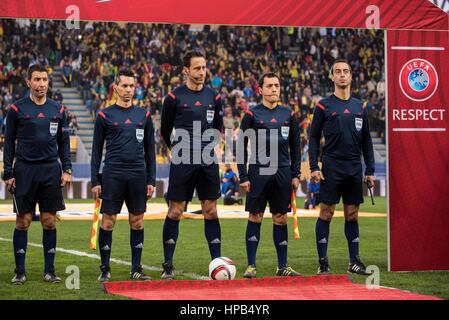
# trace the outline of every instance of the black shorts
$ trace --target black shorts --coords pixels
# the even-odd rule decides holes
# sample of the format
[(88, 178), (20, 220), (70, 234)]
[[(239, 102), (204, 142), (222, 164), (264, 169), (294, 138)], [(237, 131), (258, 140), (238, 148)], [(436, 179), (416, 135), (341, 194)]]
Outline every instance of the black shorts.
[(64, 210), (65, 206), (62, 192), (61, 181), (61, 167), (59, 162), (55, 161), (47, 163), (33, 163), (17, 160), (14, 165), (14, 176), (16, 180), (15, 196), (19, 214), (30, 213), (34, 212), (38, 202), (40, 212), (54, 212)]
[(322, 203), (329, 205), (340, 203), (340, 197), (343, 197), (343, 204), (360, 204), (364, 202), (362, 185), (363, 179), (361, 161), (332, 159), (323, 157), (322, 172), (325, 180), (321, 181), (320, 188), (320, 199)]
[(251, 213), (264, 213), (268, 201), (271, 213), (274, 214), (279, 213), (284, 214), (291, 211), (291, 194), (292, 190), (291, 185), (291, 180), (292, 180), (290, 167), (280, 167), (274, 175), (261, 175), (259, 171), (261, 167), (253, 165), (249, 165), (248, 177), (251, 185), (250, 187), (250, 191), (246, 196), (245, 210)]
[(175, 201), (191, 201), (193, 196), (194, 190), (196, 188), (199, 200), (215, 200), (221, 197), (220, 188), (219, 168), (218, 164), (214, 163), (210, 165), (192, 164), (171, 164), (170, 168), (168, 192), (167, 193), (167, 199)]
[(101, 213), (110, 214), (119, 214), (125, 201), (129, 213), (142, 213), (146, 212), (147, 196), (147, 175), (145, 169), (125, 168), (118, 168), (105, 166), (102, 175), (102, 200)]

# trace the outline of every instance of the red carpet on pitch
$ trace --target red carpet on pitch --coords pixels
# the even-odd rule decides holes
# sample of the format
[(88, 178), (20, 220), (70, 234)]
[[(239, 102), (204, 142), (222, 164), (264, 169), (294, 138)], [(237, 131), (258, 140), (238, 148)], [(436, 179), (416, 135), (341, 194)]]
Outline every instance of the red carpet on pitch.
[(163, 280), (140, 282), (116, 282), (104, 283), (105, 293), (125, 296), (133, 299), (150, 300), (438, 300), (439, 298), (428, 295), (417, 294), (402, 290), (391, 288), (382, 287), (370, 289), (366, 285), (353, 283), (347, 275), (330, 275), (326, 276), (310, 276), (283, 278), (279, 277), (274, 278), (242, 279), (228, 281), (186, 280)]

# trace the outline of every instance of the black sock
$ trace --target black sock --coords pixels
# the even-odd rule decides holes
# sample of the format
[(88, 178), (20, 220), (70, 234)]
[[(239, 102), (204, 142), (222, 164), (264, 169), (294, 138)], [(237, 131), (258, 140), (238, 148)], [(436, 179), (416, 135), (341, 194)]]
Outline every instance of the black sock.
[(345, 221), (345, 233), (347, 240), (348, 244), (348, 248), (350, 260), (351, 263), (355, 262), (357, 257), (359, 254), (359, 232), (358, 221)]
[(44, 273), (53, 273), (55, 272), (54, 268), (54, 264), (56, 249), (57, 236), (56, 229), (48, 230), (44, 229), (43, 232), (43, 238), (42, 240), (44, 252), (44, 258), (45, 266)]
[(174, 253), (179, 232), (179, 221), (171, 219), (167, 216), (164, 222), (163, 231), (163, 244), (164, 256), (165, 262), (171, 262), (173, 258)]
[(26, 230), (21, 231), (23, 230), (14, 229), (13, 240), (14, 255), (15, 259), (16, 267), (17, 271), (25, 273), (25, 262), (27, 246), (27, 239), (28, 231)]
[(256, 265), (256, 255), (258, 246), (260, 239), (260, 233), (261, 223), (256, 223), (249, 220), (248, 221), (246, 231), (246, 249), (247, 253), (248, 265)]
[(134, 271), (137, 267), (141, 265), (141, 257), (143, 248), (144, 240), (144, 229), (139, 230), (135, 230), (131, 229), (130, 234), (130, 241), (132, 257), (132, 266), (131, 270)]
[(287, 266), (287, 260), (288, 238), (288, 232), (287, 225), (279, 225), (273, 224), (273, 240), (276, 248), (278, 259), (278, 265), (279, 269), (283, 268)]
[(104, 230), (104, 229), (100, 227), (99, 230), (99, 243), (101, 260), (101, 264), (105, 266), (109, 266), (110, 262), (110, 258), (112, 246), (112, 230), (110, 231)]
[(330, 222), (318, 218), (317, 222), (316, 223), (316, 241), (318, 254), (320, 258), (326, 257), (327, 256), (327, 252), (329, 237)]
[(219, 220), (218, 218), (212, 220), (204, 219), (205, 232), (205, 236), (207, 240), (210, 252), (211, 258), (213, 259), (221, 256), (221, 230)]

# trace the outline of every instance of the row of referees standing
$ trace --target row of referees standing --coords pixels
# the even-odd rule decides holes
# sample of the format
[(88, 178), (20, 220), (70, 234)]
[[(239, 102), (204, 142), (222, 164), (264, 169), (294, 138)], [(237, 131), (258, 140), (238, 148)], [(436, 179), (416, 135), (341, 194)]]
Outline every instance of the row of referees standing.
[[(28, 239), (28, 231), (36, 204), (39, 204), (40, 218), (43, 229), (44, 271), (43, 280), (50, 283), (62, 282), (56, 274), (54, 264), (56, 249), (56, 212), (65, 209), (61, 188), (71, 182), (70, 139), (65, 110), (57, 103), (47, 97), (49, 79), (46, 67), (34, 65), (29, 68), (26, 81), (31, 95), (14, 103), (7, 114), (4, 149), (4, 168), (3, 177), (9, 191), (14, 194), (14, 202), (17, 215), (13, 238), (13, 247), (16, 267), (11, 281), (14, 285), (26, 283), (25, 261)], [(95, 122), (91, 167), (92, 191), (94, 198), (102, 198), (102, 220), (98, 237), (101, 259), (99, 282), (111, 280), (110, 258), (112, 247), (112, 235), (118, 215), (125, 201), (129, 213), (131, 261), (130, 279), (149, 280), (140, 263), (144, 242), (144, 215), (148, 198), (153, 195), (156, 179), (154, 131), (150, 114), (145, 109), (131, 105), (136, 83), (132, 70), (120, 70), (114, 79), (114, 90), (117, 96), (117, 103), (99, 112)], [(330, 274), (327, 252), (330, 222), (337, 204), (343, 196), (345, 219), (345, 232), (348, 243), (349, 259), (348, 272), (368, 275), (359, 255), (358, 208), (363, 201), (362, 182), (374, 183), (374, 158), (365, 105), (360, 100), (350, 97), (351, 67), (346, 60), (336, 60), (332, 67), (335, 94), (320, 101), (315, 109), (311, 130), (309, 158), (313, 181), (321, 181), (321, 200), (320, 215), (316, 224), (316, 242), (318, 254), (318, 274)], [(287, 230), (287, 215), (291, 207), (291, 193), (298, 188), (300, 179), (300, 132), (297, 121), (291, 109), (280, 105), (280, 77), (270, 72), (262, 75), (259, 80), (261, 103), (245, 112), (241, 125), (241, 133), (245, 140), (245, 155), (243, 163), (238, 164), (241, 187), (247, 192), (245, 208), (249, 213), (245, 236), (248, 265), (243, 276), (252, 279), (257, 275), (256, 254), (260, 236), (260, 229), (267, 203), (273, 220), (273, 240), (277, 255), (276, 276), (300, 276), (287, 262), (288, 235)], [(195, 188), (201, 203), (204, 220), (204, 231), (211, 259), (221, 257), (221, 229), (217, 212), (217, 200), (220, 196), (220, 181), (217, 161), (211, 164), (201, 163), (171, 163), (168, 192), (169, 208), (163, 227), (164, 260), (161, 279), (175, 278), (173, 259), (179, 232), (179, 222), (188, 202), (192, 200)], [(173, 139), (172, 130), (185, 129), (192, 139), (184, 147), (191, 148), (197, 138), (193, 133), (193, 121), (201, 122), (201, 132), (211, 129), (223, 130), (221, 95), (205, 85), (206, 75), (206, 58), (203, 52), (197, 50), (186, 53), (183, 60), (183, 72), (187, 82), (168, 94), (164, 100), (161, 124), (161, 135), (169, 148), (182, 146), (186, 141)], [(247, 152), (248, 137), (253, 148), (258, 145), (257, 139), (275, 139), (277, 150), (253, 150), (249, 168)], [(260, 158), (277, 151), (279, 160), (274, 172), (268, 173)], [(317, 166), (321, 135), (325, 138), (321, 167)], [(257, 132), (262, 129), (277, 130), (277, 136), (260, 136)], [(99, 173), (105, 142), (106, 152), (102, 174)], [(244, 134), (250, 130), (256, 131), (255, 141)], [(201, 153), (209, 145), (200, 138)], [(361, 154), (367, 169), (362, 173)]]

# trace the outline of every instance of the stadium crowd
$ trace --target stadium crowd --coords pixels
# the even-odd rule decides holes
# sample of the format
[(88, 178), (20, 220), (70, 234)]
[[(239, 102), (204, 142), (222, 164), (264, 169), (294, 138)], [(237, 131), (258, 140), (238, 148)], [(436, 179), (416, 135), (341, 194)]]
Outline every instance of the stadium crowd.
[[(99, 111), (115, 101), (112, 85), (114, 76), (118, 69), (125, 66), (133, 70), (138, 80), (134, 103), (150, 111), (154, 122), (158, 155), (167, 158), (168, 152), (160, 137), (160, 116), (163, 97), (174, 88), (182, 83), (182, 55), (187, 49), (204, 48), (208, 59), (208, 76), (207, 83), (221, 93), (224, 109), (224, 127), (235, 131), (239, 127), (243, 111), (259, 102), (257, 78), (260, 73), (274, 71), (281, 75), (282, 83), (282, 101), (293, 108), (302, 128), (301, 138), (304, 160), (307, 155), (307, 130), (310, 124), (314, 106), (317, 101), (332, 92), (333, 85), (329, 78), (332, 61), (337, 58), (346, 58), (353, 68), (353, 96), (368, 101), (371, 128), (380, 138), (385, 138), (385, 94), (383, 40), (381, 31), (320, 28), (285, 28), (265, 27), (201, 26), (198, 30), (194, 26), (182, 25), (88, 22), (82, 22), (79, 29), (67, 29), (63, 21), (20, 20), (0, 20), (0, 86), (1, 126), (11, 103), (25, 95), (28, 90), (24, 81), (27, 67), (35, 62), (47, 65), (51, 76), (55, 66), (60, 66), (65, 87), (78, 88), (84, 102), (94, 118)], [(71, 123), (72, 133), (76, 133), (78, 126), (75, 115), (68, 112)], [(63, 103), (62, 93), (50, 89), (49, 95)]]

